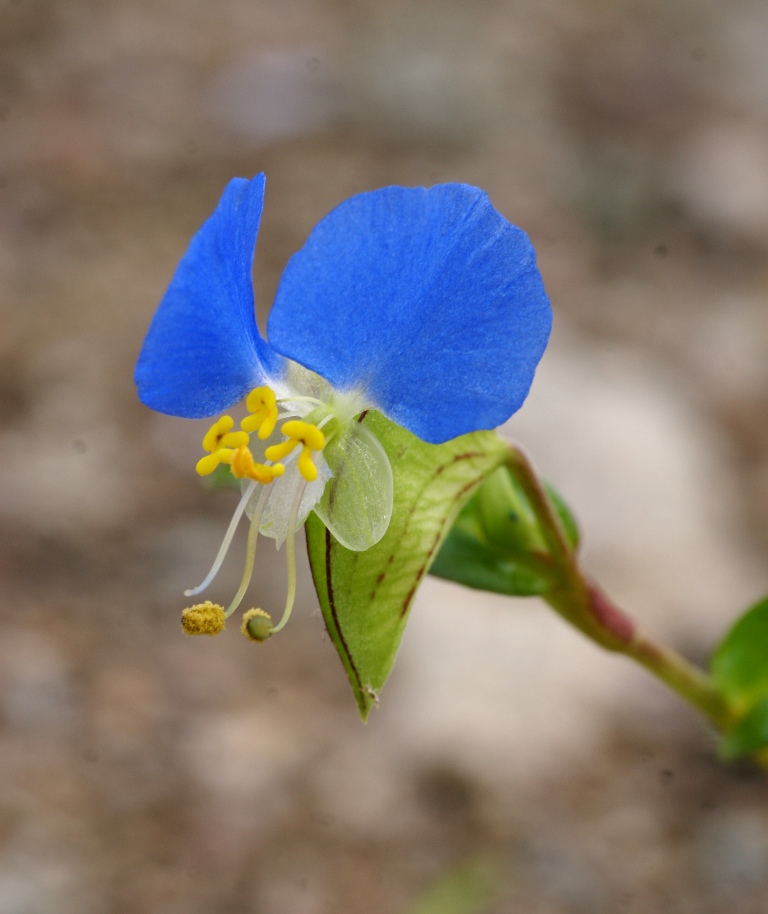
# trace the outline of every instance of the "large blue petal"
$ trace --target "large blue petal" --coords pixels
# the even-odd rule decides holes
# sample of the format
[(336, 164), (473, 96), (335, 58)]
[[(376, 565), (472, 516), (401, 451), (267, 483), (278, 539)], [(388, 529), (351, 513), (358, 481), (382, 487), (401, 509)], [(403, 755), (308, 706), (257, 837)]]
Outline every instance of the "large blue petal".
[(273, 348), (320, 374), (341, 390), (360, 386), (384, 413), (426, 441), (439, 443), (469, 431), (497, 427), (522, 405), (551, 330), (551, 311), (535, 261), (535, 253), (525, 233), (510, 224), (493, 208), (485, 193), (469, 185), (447, 184), (428, 189), (391, 187), (352, 197), (317, 224), (304, 247), (287, 263), (268, 324), (268, 337)]
[(209, 417), (231, 406), (267, 376), (282, 373), (282, 360), (260, 336), (255, 321), (252, 275), (253, 255), (262, 211), (265, 180), (262, 174), (249, 181), (240, 177), (230, 181), (215, 210), (193, 238), (153, 318), (134, 373), (141, 401), (160, 412), (187, 418)]

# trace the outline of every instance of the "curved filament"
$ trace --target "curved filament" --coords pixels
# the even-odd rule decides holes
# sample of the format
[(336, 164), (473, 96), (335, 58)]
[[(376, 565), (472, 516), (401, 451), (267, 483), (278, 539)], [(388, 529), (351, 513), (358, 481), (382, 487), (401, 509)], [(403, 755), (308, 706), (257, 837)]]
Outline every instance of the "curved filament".
[(274, 634), (280, 631), (287, 623), (290, 617), (295, 600), (296, 588), (296, 567), (295, 538), (299, 508), (306, 484), (302, 483), (298, 486), (291, 509), (286, 540), (286, 548), (288, 583), (285, 607), (281, 618), (278, 624), (272, 628), (271, 633)]
[(249, 585), (253, 572), (261, 518), (270, 494), (270, 488), (265, 486), (262, 491), (256, 508), (252, 516), (249, 529), (246, 550), (246, 558), (244, 572), (237, 593), (225, 612), (225, 618), (229, 617), (239, 605)]
[(207, 576), (198, 586), (184, 591), (184, 596), (193, 596), (199, 594), (211, 584), (221, 567), (230, 546), (240, 520), (256, 485), (255, 480), (245, 488), (226, 532), (219, 551)]

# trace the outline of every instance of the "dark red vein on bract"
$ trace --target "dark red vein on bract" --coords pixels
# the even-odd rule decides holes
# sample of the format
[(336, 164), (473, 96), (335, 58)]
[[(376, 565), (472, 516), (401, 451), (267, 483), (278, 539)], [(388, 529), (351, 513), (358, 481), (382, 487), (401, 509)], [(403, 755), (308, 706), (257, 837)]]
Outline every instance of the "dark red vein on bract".
[(361, 678), (341, 628), (336, 606), (332, 581), (331, 562), (331, 556), (332, 536), (329, 530), (325, 527), (325, 544), (326, 552), (325, 556), (326, 586), (330, 610), (340, 642), (356, 681), (360, 696), (364, 694)]
[[(453, 456), (449, 462), (438, 466), (431, 477), (423, 483), (419, 497), (410, 508), (404, 524), (404, 531), (408, 525), (419, 504), (424, 493), (448, 466), (466, 459), (472, 459), (484, 456), (481, 452), (465, 452)], [(386, 576), (386, 571), (382, 571), (377, 577), (373, 588), (369, 596), (370, 601), (374, 600), (378, 591)], [(422, 569), (418, 574), (414, 587), (406, 600), (406, 605), (401, 613), (401, 617), (407, 609), (407, 605), (417, 585), (426, 570)], [(478, 484), (474, 481), (461, 489), (454, 500), (458, 499), (468, 488)], [(394, 554), (390, 554), (387, 563), (388, 567), (394, 563)], [(434, 545), (427, 557), (427, 566), (435, 549)], [(444, 518), (438, 533), (438, 539), (441, 534), (445, 522)], [(401, 533), (400, 540), (402, 540), (405, 534)]]
[[(400, 613), (400, 618), (404, 617), (408, 611), (410, 604), (421, 581), (431, 563), (432, 558), (436, 550), (443, 533), (448, 518), (447, 514), (442, 520), (432, 545), (426, 557), (425, 561), (419, 569), (416, 576), (414, 583), (406, 597)], [(456, 495), (453, 500), (455, 503), (468, 491), (479, 484), (477, 480), (473, 480), (462, 488)]]

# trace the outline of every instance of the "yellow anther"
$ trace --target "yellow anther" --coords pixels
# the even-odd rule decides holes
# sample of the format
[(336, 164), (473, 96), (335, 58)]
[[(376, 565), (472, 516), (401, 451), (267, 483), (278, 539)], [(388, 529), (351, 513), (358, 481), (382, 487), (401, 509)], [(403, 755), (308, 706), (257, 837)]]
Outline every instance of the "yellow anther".
[(198, 461), (195, 471), (202, 476), (209, 475), (222, 463), (230, 463), (234, 449), (248, 444), (249, 437), (245, 431), (230, 431), (234, 425), (233, 418), (225, 414), (210, 427), (203, 440), (203, 449), (210, 452)]
[(225, 616), (223, 606), (207, 601), (183, 610), (181, 618), (181, 625), (184, 632), (189, 635), (214, 635), (224, 630), (225, 626)]
[(205, 476), (211, 474), (221, 463), (230, 464), (234, 451), (230, 448), (220, 448), (210, 454), (206, 455), (197, 462), (196, 467), (196, 472), (201, 476)]
[(267, 640), (272, 635), (272, 620), (269, 614), (260, 609), (252, 608), (243, 615), (241, 626), (241, 633), (252, 641), (263, 642)]
[(242, 446), (233, 452), (229, 461), (232, 473), (237, 479), (250, 478), (264, 485), (271, 483), (274, 479), (283, 475), (284, 467), (280, 462), (270, 466), (257, 463), (248, 447)]
[(298, 458), (297, 465), (300, 473), (304, 479), (310, 482), (314, 481), (317, 477), (318, 473), (317, 468), (313, 461), (312, 452), (308, 447), (304, 447)]
[(316, 425), (298, 420), (292, 420), (285, 423), (281, 430), (283, 434), (288, 437), (296, 439), (300, 443), (309, 448), (316, 451), (321, 451), (325, 444), (325, 437), (323, 433)]
[(309, 482), (313, 481), (317, 478), (318, 472), (313, 460), (312, 451), (321, 451), (325, 444), (325, 437), (323, 433), (316, 425), (299, 420), (290, 420), (283, 425), (281, 430), (288, 440), (267, 448), (265, 454), (268, 460), (274, 461), (282, 459), (293, 451), (298, 445), (302, 445), (302, 451), (297, 462), (299, 470), (303, 478)]
[(265, 440), (272, 434), (278, 420), (278, 412), (275, 393), (268, 387), (262, 386), (252, 390), (246, 400), (246, 407), (250, 414), (242, 420), (241, 427), (245, 432), (250, 433), (258, 430), (259, 439)]
[(222, 447), (229, 448), (236, 448), (248, 443), (248, 434), (242, 431), (230, 432), (234, 425), (232, 416), (224, 415), (211, 426), (205, 436), (202, 443), (203, 449), (211, 453)]

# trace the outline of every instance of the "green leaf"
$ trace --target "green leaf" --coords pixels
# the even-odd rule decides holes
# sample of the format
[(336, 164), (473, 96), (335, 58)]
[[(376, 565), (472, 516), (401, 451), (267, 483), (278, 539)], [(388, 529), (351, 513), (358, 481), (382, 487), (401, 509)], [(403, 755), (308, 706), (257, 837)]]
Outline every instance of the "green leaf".
[(755, 704), (752, 708), (724, 738), (720, 747), (721, 754), (725, 759), (732, 760), (768, 747), (768, 694)]
[[(488, 477), (463, 509), (429, 572), (434, 575), (473, 588), (514, 596), (532, 596), (544, 594), (551, 587), (550, 574), (554, 569), (550, 566), (544, 538), (533, 510), (511, 471), (506, 467), (500, 467)], [(571, 547), (578, 546), (578, 529), (571, 513), (564, 501), (551, 486), (546, 485), (547, 492), (560, 519)]]
[(366, 719), (392, 667), (416, 589), (431, 564), (460, 509), (484, 479), (503, 462), (508, 447), (494, 432), (476, 432), (439, 445), (429, 445), (374, 411), (367, 412), (364, 419), (365, 427), (375, 434), (387, 454), (393, 471), (394, 509), (387, 532), (379, 542), (364, 552), (352, 552), (337, 542), (315, 514), (311, 514), (306, 524), (308, 551), (312, 573), (327, 628), (348, 674), (362, 717)]
[(732, 701), (743, 709), (747, 709), (768, 694), (768, 596), (748, 610), (734, 625), (714, 653), (711, 663), (712, 674), (718, 688)]

